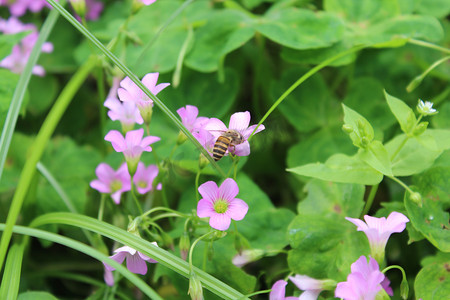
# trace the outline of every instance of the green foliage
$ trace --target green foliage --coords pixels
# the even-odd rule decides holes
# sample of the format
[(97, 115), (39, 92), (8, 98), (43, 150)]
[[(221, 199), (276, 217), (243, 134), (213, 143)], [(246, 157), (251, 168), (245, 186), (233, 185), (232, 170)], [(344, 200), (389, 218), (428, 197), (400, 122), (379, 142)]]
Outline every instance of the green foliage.
[(423, 267), (416, 277), (414, 285), (415, 294), (417, 298), (428, 299), (444, 299), (448, 296), (448, 292), (450, 288), (449, 264), (448, 263), (450, 259), (449, 253), (438, 252), (436, 256), (427, 258), (423, 260)]

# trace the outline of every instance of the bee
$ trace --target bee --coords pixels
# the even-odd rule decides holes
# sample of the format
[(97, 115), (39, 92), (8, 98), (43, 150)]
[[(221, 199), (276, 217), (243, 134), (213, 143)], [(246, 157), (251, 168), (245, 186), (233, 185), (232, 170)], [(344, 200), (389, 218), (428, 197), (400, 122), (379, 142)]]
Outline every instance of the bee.
[(219, 161), (224, 155), (228, 149), (230, 147), (238, 145), (244, 142), (244, 138), (241, 133), (236, 130), (230, 129), (229, 129), (219, 136), (216, 141), (213, 148), (213, 157), (215, 161)]

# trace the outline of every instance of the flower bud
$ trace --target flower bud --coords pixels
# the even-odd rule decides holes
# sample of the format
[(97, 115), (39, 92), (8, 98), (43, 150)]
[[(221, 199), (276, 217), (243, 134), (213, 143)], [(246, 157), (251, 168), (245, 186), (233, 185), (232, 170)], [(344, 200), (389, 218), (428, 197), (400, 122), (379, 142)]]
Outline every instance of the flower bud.
[(128, 226), (127, 231), (135, 235), (140, 236), (139, 231), (138, 229), (141, 222), (142, 222), (142, 218), (141, 217), (137, 217), (131, 221)]
[(189, 289), (188, 293), (191, 297), (192, 300), (203, 300), (202, 284), (193, 270), (190, 271), (189, 285)]
[(183, 144), (187, 139), (187, 136), (181, 131), (180, 131), (177, 138), (176, 144), (179, 145)]
[(186, 260), (190, 247), (190, 243), (189, 234), (186, 232), (184, 232), (180, 239), (179, 243), (180, 255), (182, 259)]
[(413, 134), (414, 136), (418, 136), (425, 132), (426, 128), (427, 130), (428, 122), (421, 122), (421, 123), (417, 125), (415, 129), (413, 130)]
[(82, 19), (85, 15), (86, 11), (86, 5), (85, 0), (70, 0), (70, 3), (72, 7), (78, 16), (79, 15)]
[(139, 110), (142, 118), (143, 119), (145, 124), (148, 125), (149, 125), (151, 121), (152, 115), (153, 106), (152, 105), (148, 105), (144, 107), (138, 107)]
[(204, 169), (209, 163), (209, 160), (205, 157), (203, 153), (200, 153), (199, 158), (199, 166), (200, 170)]
[(354, 130), (352, 126), (347, 124), (345, 124), (342, 126), (342, 130), (346, 133), (349, 134), (353, 132), (354, 132)]
[(364, 135), (361, 139), (361, 147), (363, 148), (367, 148), (369, 146), (370, 142), (370, 140), (365, 136)]
[(409, 292), (409, 285), (405, 277), (404, 277), (400, 285), (400, 294), (402, 298), (406, 300), (408, 298)]
[(422, 198), (420, 193), (416, 192), (415, 192), (410, 195), (410, 200), (411, 200), (415, 203), (420, 207), (422, 207)]

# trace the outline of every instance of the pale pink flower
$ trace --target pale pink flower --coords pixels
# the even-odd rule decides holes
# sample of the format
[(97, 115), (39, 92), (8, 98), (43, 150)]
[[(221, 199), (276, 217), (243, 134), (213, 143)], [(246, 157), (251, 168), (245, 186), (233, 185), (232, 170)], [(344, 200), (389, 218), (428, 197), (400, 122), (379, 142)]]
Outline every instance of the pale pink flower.
[(9, 5), (10, 11), (13, 16), (21, 16), (25, 14), (27, 10), (32, 11), (30, 12), (36, 13), (40, 11), (45, 7), (50, 7), (52, 6), (48, 4), (46, 0), (15, 0)]
[[(137, 274), (145, 275), (148, 269), (146, 262), (153, 263), (157, 263), (157, 261), (148, 257), (140, 252), (128, 246), (124, 246), (119, 248), (114, 251), (115, 255), (109, 257), (121, 264), (126, 258), (127, 268), (130, 272)], [(115, 283), (112, 275), (112, 271), (116, 269), (104, 262), (105, 272), (104, 278), (106, 283), (111, 286)], [(156, 242), (153, 242), (154, 245), (157, 246)]]
[[(146, 168), (143, 162), (139, 162), (136, 172), (133, 177), (133, 182), (134, 182), (138, 192), (141, 194), (145, 194), (153, 189), (153, 181), (157, 176), (159, 171), (157, 165), (150, 165)], [(163, 184), (159, 183), (155, 186), (157, 190), (161, 190)]]
[(110, 141), (115, 151), (123, 153), (127, 162), (129, 171), (132, 176), (136, 171), (137, 165), (141, 156), (142, 152), (151, 152), (153, 148), (149, 145), (160, 140), (160, 138), (155, 136), (148, 136), (143, 138), (144, 133), (144, 129), (140, 128), (140, 129), (130, 131), (126, 133), (125, 138), (123, 136), (119, 131), (115, 130), (109, 131), (105, 138), (106, 141)]
[(32, 31), (36, 32), (37, 30), (36, 26), (34, 24), (28, 23), (23, 23), (17, 18), (13, 16), (11, 16), (8, 20), (0, 18), (0, 32), (2, 32), (5, 34), (14, 34), (25, 31)]
[[(149, 123), (151, 118), (152, 112), (153, 101), (132, 81), (129, 77), (125, 77), (120, 83), (121, 88), (118, 89), (118, 96), (121, 101), (130, 101), (135, 103), (139, 110), (145, 122)], [(170, 84), (168, 83), (163, 83), (156, 85), (160, 73), (148, 73), (143, 77), (142, 82), (155, 96), (162, 90)]]
[(284, 280), (277, 280), (272, 287), (271, 291), (269, 295), (269, 300), (298, 300), (298, 297), (292, 297), (294, 296), (286, 297), (285, 296), (285, 292), (286, 286), (288, 283)]
[(97, 20), (103, 10), (103, 3), (99, 1), (93, 0), (86, 0), (86, 20)]
[(116, 204), (120, 204), (120, 201), (122, 193), (131, 190), (131, 179), (127, 167), (126, 163), (123, 163), (117, 171), (113, 170), (107, 163), (102, 163), (97, 166), (96, 171), (95, 171), (98, 178), (90, 182), (91, 187), (97, 190), (101, 193), (110, 194), (112, 199)]
[(110, 109), (108, 113), (109, 118), (114, 121), (119, 120), (122, 126), (122, 130), (125, 132), (129, 131), (133, 129), (135, 123), (139, 124), (143, 124), (143, 120), (137, 107), (133, 102), (122, 102), (115, 98), (109, 98), (104, 102), (104, 106)]
[(264, 256), (265, 251), (260, 249), (246, 249), (242, 251), (240, 251), (242, 252), (237, 254), (232, 258), (232, 262), (235, 266), (239, 267), (242, 267), (247, 264), (254, 261), (258, 260)]
[(296, 275), (293, 277), (288, 277), (299, 289), (304, 291), (298, 299), (301, 300), (316, 300), (321, 292), (321, 291), (329, 288), (327, 288), (333, 280), (321, 280), (315, 279), (305, 275)]
[(347, 281), (338, 283), (335, 292), (335, 297), (344, 299), (345, 300), (374, 300), (379, 291), (383, 288), (382, 283), (385, 279), (385, 275), (379, 270), (379, 266), (375, 259), (371, 258), (370, 257), (369, 264), (365, 256), (361, 256), (351, 267), (351, 273), (347, 276)]
[(392, 212), (387, 219), (385, 217), (379, 218), (373, 217), (366, 215), (364, 216), (365, 222), (359, 219), (357, 219), (346, 217), (346, 219), (356, 225), (358, 231), (363, 231), (366, 235), (369, 241), (372, 256), (379, 262), (383, 261), (384, 256), (384, 252), (386, 244), (389, 238), (392, 233), (397, 233), (401, 232), (405, 229), (406, 223), (410, 221), (406, 216), (400, 213), (396, 212)]
[(190, 105), (186, 105), (186, 107), (182, 107), (177, 110), (177, 112), (181, 119), (184, 126), (192, 133), (196, 133), (200, 131), (209, 120), (209, 118), (205, 117), (198, 117), (198, 108), (195, 106)]
[(157, 1), (155, 0), (137, 0), (143, 3), (145, 5), (150, 5), (154, 3), (155, 2)]
[(242, 220), (248, 211), (248, 206), (242, 199), (235, 198), (239, 191), (237, 183), (232, 178), (227, 178), (221, 185), (219, 188), (214, 181), (209, 181), (201, 185), (198, 189), (199, 192), (203, 198), (198, 202), (197, 211), (197, 215), (201, 218), (210, 217), (209, 223), (212, 228), (223, 231), (228, 229), (232, 220)]
[[(251, 117), (249, 111), (234, 113), (230, 118), (229, 126), (228, 127), (220, 120), (216, 118), (211, 118), (204, 128), (217, 138), (221, 135), (228, 130), (236, 130), (241, 134), (243, 138), (243, 142), (239, 145), (235, 145), (232, 150), (236, 156), (248, 156), (250, 153), (250, 146), (248, 140), (249, 137), (256, 127), (258, 125), (253, 125), (249, 126)], [(265, 129), (264, 125), (261, 124), (256, 131), (255, 134)]]

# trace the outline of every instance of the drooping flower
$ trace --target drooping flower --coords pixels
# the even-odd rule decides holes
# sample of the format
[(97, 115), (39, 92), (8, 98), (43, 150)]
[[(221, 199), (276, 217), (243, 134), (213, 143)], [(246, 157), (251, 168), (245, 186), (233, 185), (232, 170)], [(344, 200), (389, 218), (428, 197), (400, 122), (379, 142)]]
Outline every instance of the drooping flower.
[(288, 278), (300, 289), (304, 291), (298, 299), (301, 300), (313, 300), (317, 299), (322, 290), (327, 290), (332, 289), (336, 286), (336, 282), (332, 280), (328, 279), (321, 280), (312, 278), (305, 275), (300, 275), (298, 274), (293, 277)]
[(115, 130), (109, 131), (105, 138), (106, 141), (110, 141), (113, 147), (116, 152), (123, 152), (124, 155), (127, 162), (128, 168), (130, 175), (134, 175), (136, 171), (137, 166), (141, 156), (142, 152), (151, 152), (153, 148), (149, 145), (160, 140), (160, 138), (155, 136), (148, 136), (143, 138), (144, 131), (141, 127), (140, 129), (130, 131), (126, 133), (125, 138), (123, 136), (119, 131)]
[(438, 111), (436, 109), (432, 108), (433, 104), (432, 102), (427, 101), (423, 102), (423, 101), (419, 99), (419, 101), (417, 107), (418, 112), (423, 115), (433, 115), (438, 113)]
[(109, 118), (114, 121), (118, 120), (121, 123), (123, 132), (127, 132), (133, 129), (135, 123), (139, 124), (143, 124), (143, 120), (137, 107), (133, 102), (122, 102), (115, 98), (109, 98), (104, 102), (104, 106), (110, 109), (108, 113)]
[[(148, 192), (153, 189), (153, 182), (154, 180), (157, 176), (159, 171), (157, 166), (155, 165), (150, 165), (146, 168), (144, 164), (145, 163), (139, 162), (136, 172), (133, 177), (133, 182), (134, 182), (138, 192), (141, 194), (144, 194)], [(163, 184), (159, 183), (156, 185), (156, 189), (161, 190)]]
[[(121, 265), (126, 258), (127, 269), (131, 272), (137, 274), (145, 275), (148, 269), (146, 262), (153, 263), (157, 263), (157, 261), (148, 257), (140, 252), (128, 246), (124, 246), (119, 248), (114, 251), (114, 255), (110, 256), (110, 258), (116, 261)], [(115, 268), (104, 262), (105, 272), (104, 278), (106, 283), (111, 286), (115, 283), (111, 272), (116, 269)], [(154, 245), (157, 246), (156, 242), (153, 242)]]
[(110, 194), (112, 199), (116, 204), (120, 204), (121, 194), (124, 192), (131, 190), (131, 179), (127, 167), (126, 162), (122, 164), (117, 171), (113, 170), (107, 163), (100, 163), (97, 167), (95, 172), (98, 178), (90, 182), (91, 187), (97, 190), (101, 193)]
[(347, 281), (338, 283), (335, 292), (335, 297), (344, 299), (345, 300), (374, 300), (376, 296), (383, 288), (382, 283), (385, 279), (385, 275), (379, 270), (379, 266), (375, 259), (371, 258), (370, 257), (369, 264), (365, 256), (361, 256), (351, 267), (351, 273), (347, 276)]
[(203, 198), (198, 202), (197, 211), (197, 215), (201, 218), (210, 217), (209, 223), (212, 228), (223, 231), (228, 229), (232, 219), (237, 221), (243, 219), (248, 210), (248, 206), (242, 199), (235, 198), (239, 191), (237, 183), (232, 178), (228, 178), (218, 187), (216, 183), (212, 181), (205, 182), (197, 189)]
[(265, 252), (265, 251), (261, 249), (246, 249), (239, 253), (232, 258), (232, 262), (235, 266), (240, 267), (241, 267), (251, 262), (258, 260), (264, 256)]
[(366, 235), (369, 241), (372, 256), (380, 263), (384, 260), (384, 252), (386, 244), (389, 238), (392, 233), (397, 233), (401, 232), (405, 229), (406, 223), (410, 221), (406, 216), (400, 213), (396, 212), (392, 212), (387, 219), (384, 217), (380, 218), (372, 217), (367, 215), (363, 216), (366, 222), (363, 222), (362, 220), (346, 217), (346, 219), (356, 225), (358, 231), (363, 231)]
[[(236, 156), (248, 156), (250, 153), (250, 145), (248, 139), (257, 126), (258, 125), (253, 125), (249, 126), (251, 117), (249, 111), (242, 112), (234, 113), (230, 118), (229, 126), (228, 127), (220, 120), (216, 118), (211, 118), (207, 124), (205, 125), (205, 129), (209, 131), (217, 139), (222, 133), (228, 130), (236, 130), (242, 135), (243, 139), (242, 143), (234, 146), (232, 150)], [(255, 134), (265, 129), (264, 125), (261, 124), (256, 131)]]
[(271, 291), (269, 295), (269, 300), (298, 300), (298, 297), (292, 297), (294, 296), (286, 297), (285, 296), (286, 285), (288, 284), (287, 281), (283, 280), (277, 280), (272, 287)]
[[(130, 101), (135, 103), (139, 110), (144, 121), (144, 122), (149, 123), (151, 119), (153, 102), (129, 77), (125, 77), (120, 83), (121, 88), (118, 89), (118, 96), (121, 101)], [(168, 83), (161, 83), (157, 85), (156, 84), (160, 73), (148, 73), (143, 77), (142, 81), (143, 85), (147, 87), (154, 95), (158, 94), (158, 93), (170, 84)]]

